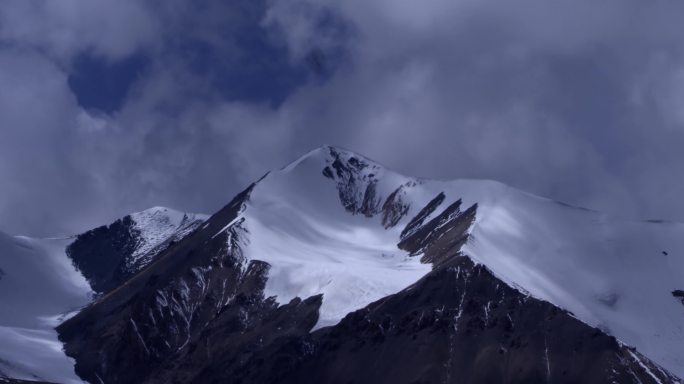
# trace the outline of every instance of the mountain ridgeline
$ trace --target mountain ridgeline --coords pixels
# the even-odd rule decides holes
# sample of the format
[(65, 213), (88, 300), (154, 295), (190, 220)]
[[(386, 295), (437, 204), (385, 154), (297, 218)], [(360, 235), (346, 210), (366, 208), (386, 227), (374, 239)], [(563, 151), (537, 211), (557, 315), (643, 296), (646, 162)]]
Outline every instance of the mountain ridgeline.
[(684, 225), (678, 223), (617, 221), (603, 214), (564, 205), (487, 180), (434, 181), (403, 176), (353, 152), (324, 146), (257, 180), (211, 216), (179, 212), (156, 206), (71, 238), (38, 240), (0, 235), (0, 298), (14, 309), (0, 314), (0, 360), (0, 382), (118, 383), (400, 383), (680, 383), (684, 370)]
[[(109, 262), (76, 265), (93, 271), (85, 276), (104, 295), (57, 328), (68, 356), (75, 358), (77, 375), (92, 383), (613, 383), (678, 383), (677, 377), (604, 330), (584, 322), (567, 308), (561, 307), (497, 276), (487, 265), (469, 257), (464, 246), (477, 238), (478, 217), (477, 190), (458, 197), (458, 187), (444, 192), (439, 183), (402, 177), (358, 155), (326, 146), (267, 176), (235, 197), (229, 204), (180, 239), (164, 243), (139, 271), (114, 280), (108, 273), (120, 267), (122, 256), (134, 248), (120, 234), (130, 232), (125, 221), (82, 237), (70, 247), (69, 255), (97, 255)], [(355, 277), (370, 271), (381, 276), (358, 285)], [(328, 264), (329, 253), (335, 264), (346, 264), (338, 272)]]

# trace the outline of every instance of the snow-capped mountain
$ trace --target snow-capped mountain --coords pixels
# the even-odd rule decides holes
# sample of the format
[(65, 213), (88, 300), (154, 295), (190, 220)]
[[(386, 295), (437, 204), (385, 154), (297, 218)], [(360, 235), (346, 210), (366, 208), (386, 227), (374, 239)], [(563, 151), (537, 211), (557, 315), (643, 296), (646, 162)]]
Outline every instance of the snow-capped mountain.
[[(348, 313), (410, 285), (430, 270), (430, 264), (401, 251), (401, 240), (417, 230), (405, 225), (435, 198), (440, 204), (420, 218), (426, 223), (457, 201), (465, 208), (477, 205), (477, 214), (461, 253), (491, 270), (496, 277), (525, 293), (569, 311), (580, 320), (618, 338), (680, 376), (684, 375), (684, 306), (672, 297), (672, 292), (684, 286), (684, 225), (678, 223), (622, 222), (599, 213), (569, 206), (525, 193), (497, 182), (480, 180), (432, 181), (404, 177), (358, 155), (330, 148), (311, 152), (283, 170), (267, 176), (254, 188), (243, 214), (245, 227), (251, 235), (245, 253), (248, 258), (263, 260), (272, 265), (264, 294), (283, 304), (295, 297), (303, 298), (322, 293), (323, 299), (318, 326), (334, 324)], [(428, 259), (423, 247), (412, 253)], [(352, 214), (342, 212), (339, 202)], [(322, 172), (325, 178), (310, 177)]]
[[(488, 180), (429, 181), (402, 176), (354, 153), (326, 146), (309, 153), (283, 169), (265, 175), (180, 241), (169, 242), (152, 264), (101, 297), (93, 304), (58, 327), (68, 355), (76, 358), (78, 375), (92, 382), (456, 382), (675, 382), (684, 372), (683, 324), (684, 306), (672, 294), (684, 280), (682, 225), (667, 223), (629, 223), (534, 196)], [(91, 254), (98, 247), (94, 245), (81, 254)]]
[[(63, 352), (54, 327), (92, 301), (100, 286), (106, 287), (107, 281), (123, 281), (150, 262), (170, 242), (179, 240), (202, 222), (207, 216), (195, 214), (185, 214), (166, 208), (156, 207), (145, 211), (129, 215), (108, 226), (98, 228), (75, 237), (59, 239), (34, 239), (22, 236), (11, 237), (0, 232), (0, 349), (0, 379), (7, 377), (29, 380), (41, 380), (63, 383), (78, 383), (82, 382), (74, 372), (73, 363)], [(92, 273), (90, 266), (107, 266), (116, 265), (111, 261), (116, 261), (126, 268), (112, 269), (120, 275), (106, 274), (109, 280), (104, 280)], [(108, 240), (93, 247), (90, 253), (84, 251), (92, 241), (103, 238)], [(112, 241), (126, 246), (112, 245)]]
[(673, 223), (623, 222), (595, 212), (540, 198), (489, 180), (432, 181), (403, 176), (355, 153), (325, 146), (311, 152), (286, 167), (263, 176), (210, 218), (177, 213), (157, 207), (80, 235), (60, 248), (73, 262), (97, 295), (94, 302), (56, 327), (67, 355), (75, 359), (77, 375), (91, 383), (221, 383), (469, 383), (496, 382), (671, 383), (684, 373), (684, 225)]

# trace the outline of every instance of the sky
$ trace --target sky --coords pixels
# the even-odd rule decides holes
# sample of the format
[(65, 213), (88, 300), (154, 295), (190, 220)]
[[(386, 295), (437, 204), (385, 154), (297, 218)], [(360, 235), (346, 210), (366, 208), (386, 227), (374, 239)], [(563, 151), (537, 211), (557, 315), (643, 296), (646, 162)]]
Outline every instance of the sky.
[(630, 220), (659, 219), (684, 222), (684, 39), (684, 2), (652, 0), (521, 0), (513, 2), (500, 0), (116, 0), (6, 0), (0, 3), (0, 231), (35, 236), (64, 236), (81, 232), (129, 213), (160, 205), (188, 212), (212, 213), (268, 170), (281, 167), (311, 149), (326, 144), (348, 148), (407, 175), (439, 179), (472, 178), (495, 179), (529, 192)]

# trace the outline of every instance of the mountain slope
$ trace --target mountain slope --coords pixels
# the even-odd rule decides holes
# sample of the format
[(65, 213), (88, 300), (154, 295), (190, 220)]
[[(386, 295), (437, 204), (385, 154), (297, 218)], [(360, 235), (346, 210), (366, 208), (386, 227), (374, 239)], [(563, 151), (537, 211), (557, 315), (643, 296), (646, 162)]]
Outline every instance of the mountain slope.
[[(54, 328), (73, 312), (77, 311), (92, 301), (93, 295), (128, 278), (148, 263), (171, 242), (179, 240), (199, 225), (207, 216), (181, 213), (166, 208), (156, 207), (145, 211), (129, 215), (108, 226), (101, 227), (72, 238), (56, 239), (35, 239), (17, 236), (13, 237), (0, 233), (0, 346), (0, 377), (67, 383), (82, 382), (74, 373), (73, 361), (67, 358), (63, 351)], [(103, 274), (96, 273), (111, 267), (110, 271)]]
[[(316, 331), (309, 335), (270, 346), (261, 356), (252, 359), (240, 369), (221, 371), (230, 364), (212, 364), (209, 373), (202, 372), (193, 382), (296, 383), (498, 383), (666, 383), (679, 381), (635, 351), (623, 346), (613, 338), (589, 327), (550, 304), (523, 295), (518, 291), (502, 284), (482, 265), (475, 266), (468, 258), (461, 257), (450, 260), (408, 289), (378, 301), (344, 318), (338, 325)], [(194, 350), (197, 356), (204, 351)]]
[(65, 383), (75, 383), (80, 381), (73, 371), (73, 364), (64, 354), (53, 327), (61, 322), (60, 315), (79, 309), (90, 301), (90, 289), (85, 279), (76, 272), (64, 254), (64, 250), (70, 239), (55, 239), (39, 240), (22, 237), (13, 237), (0, 233), (0, 268), (3, 272), (0, 278), (0, 350), (0, 377), (10, 377), (24, 379), (53, 381)]
[(577, 318), (618, 338), (678, 375), (684, 375), (684, 307), (672, 296), (672, 292), (684, 285), (684, 225), (672, 223), (622, 222), (598, 213), (568, 207), (543, 199), (535, 198), (509, 188), (490, 201), (481, 198), (478, 220), (472, 231), (472, 238), (462, 250), (474, 260), (485, 265), (506, 282), (524, 289), (536, 297), (550, 302), (572, 312)]
[[(684, 278), (678, 251), (683, 249), (680, 225), (616, 222), (598, 214), (535, 197), (494, 182), (474, 180), (440, 182), (404, 177), (351, 152), (325, 146), (308, 154), (282, 170), (267, 174), (180, 241), (169, 243), (150, 265), (57, 328), (69, 354), (76, 359), (79, 376), (95, 382), (196, 382), (231, 381), (301, 382), (303, 378), (359, 382), (382, 379), (360, 356), (373, 356), (379, 373), (396, 363), (407, 369), (395, 383), (424, 378), (430, 382), (466, 377), (463, 381), (560, 382), (673, 382), (677, 380), (648, 359), (682, 375), (682, 325), (684, 306), (670, 294)], [(409, 340), (419, 340), (427, 348), (434, 347), (434, 360), (422, 355), (380, 352), (412, 348)], [(488, 366), (507, 361), (505, 370), (491, 370)], [(336, 372), (362, 372), (352, 378)], [(434, 297), (425, 291), (443, 291)], [(639, 353), (622, 345), (634, 345)]]
[[(404, 223), (439, 194), (446, 195), (439, 207), (427, 220), (460, 199), (463, 207), (478, 204), (477, 218), (462, 252), (478, 263), (482, 263), (505, 282), (571, 312), (587, 324), (598, 327), (639, 350), (680, 375), (684, 375), (684, 308), (670, 293), (684, 285), (684, 225), (676, 223), (622, 222), (598, 213), (570, 207), (525, 193), (496, 182), (477, 180), (462, 180), (443, 182), (411, 179), (387, 170), (361, 156), (333, 149), (315, 151), (282, 171), (268, 176), (255, 190), (251, 204), (257, 209), (245, 213), (248, 228), (258, 226), (250, 222), (264, 214), (268, 218), (257, 221), (271, 224), (289, 239), (301, 239), (300, 234), (290, 232), (312, 227), (325, 228), (333, 216), (337, 226), (329, 231), (339, 238), (367, 244), (382, 236), (389, 255), (396, 246), (400, 224), (381, 232), (377, 222), (384, 219), (383, 204), (396, 193), (408, 208), (399, 223)], [(295, 266), (293, 274), (304, 275), (313, 287), (282, 296), (282, 290), (270, 287), (284, 280), (292, 287), (293, 278), (274, 278), (267, 283), (266, 295), (279, 294), (283, 303), (295, 296), (306, 297), (318, 293), (324, 294), (321, 318), (326, 325), (340, 319), (339, 315), (327, 321), (326, 304), (333, 301), (320, 285), (325, 284), (326, 274), (314, 272), (315, 278)], [(263, 250), (263, 244), (284, 244), (258, 232), (251, 243), (262, 247), (254, 252), (254, 257), (283, 268), (282, 252)], [(333, 184), (311, 177), (321, 170), (336, 181), (340, 201), (356, 216), (329, 212), (340, 205), (328, 200), (334, 195)], [(351, 299), (359, 306), (345, 306), (338, 312), (343, 314), (384, 296), (388, 289), (366, 301), (359, 301), (360, 294)], [(287, 247), (296, 258), (307, 263), (305, 271), (311, 270), (311, 258), (298, 248)], [(369, 279), (360, 275), (356, 281), (342, 281), (341, 285), (355, 289)], [(326, 249), (330, 240), (317, 233), (315, 239), (323, 239), (315, 248)], [(427, 270), (412, 266), (420, 271), (396, 285), (395, 290)], [(349, 259), (343, 251), (332, 249), (347, 266)], [(352, 228), (353, 235), (339, 235), (346, 228)], [(318, 190), (315, 197), (301, 190)], [(286, 223), (304, 216), (303, 222)], [(367, 214), (383, 213), (363, 220)], [(331, 284), (341, 281), (338, 274)], [(367, 271), (366, 266), (353, 269)], [(336, 293), (340, 291), (333, 286), (329, 288)]]
[(207, 215), (183, 213), (164, 207), (155, 207), (126, 216), (109, 225), (99, 227), (81, 234), (67, 247), (66, 252), (77, 268), (88, 280), (93, 290), (98, 293), (103, 293), (115, 288), (146, 266), (165, 248), (189, 234), (207, 219)]

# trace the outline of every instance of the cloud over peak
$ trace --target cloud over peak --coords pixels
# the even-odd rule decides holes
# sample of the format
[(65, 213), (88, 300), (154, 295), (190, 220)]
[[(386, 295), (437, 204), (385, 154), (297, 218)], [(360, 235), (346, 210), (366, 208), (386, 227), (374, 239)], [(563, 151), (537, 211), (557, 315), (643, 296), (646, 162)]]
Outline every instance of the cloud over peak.
[(684, 207), (679, 202), (684, 186), (677, 176), (684, 159), (680, 146), (684, 141), (684, 63), (680, 17), (684, 6), (672, 2), (614, 1), (476, 1), (376, 2), (299, 0), (267, 1), (59, 1), (10, 0), (0, 5), (0, 177), (4, 182), (0, 198), (0, 228), (8, 232), (46, 235), (74, 233), (126, 213), (161, 204), (187, 211), (212, 212), (253, 179), (324, 143), (345, 146), (408, 174), (436, 178), (478, 177), (496, 179), (542, 195), (632, 218), (653, 217), (684, 221)]

